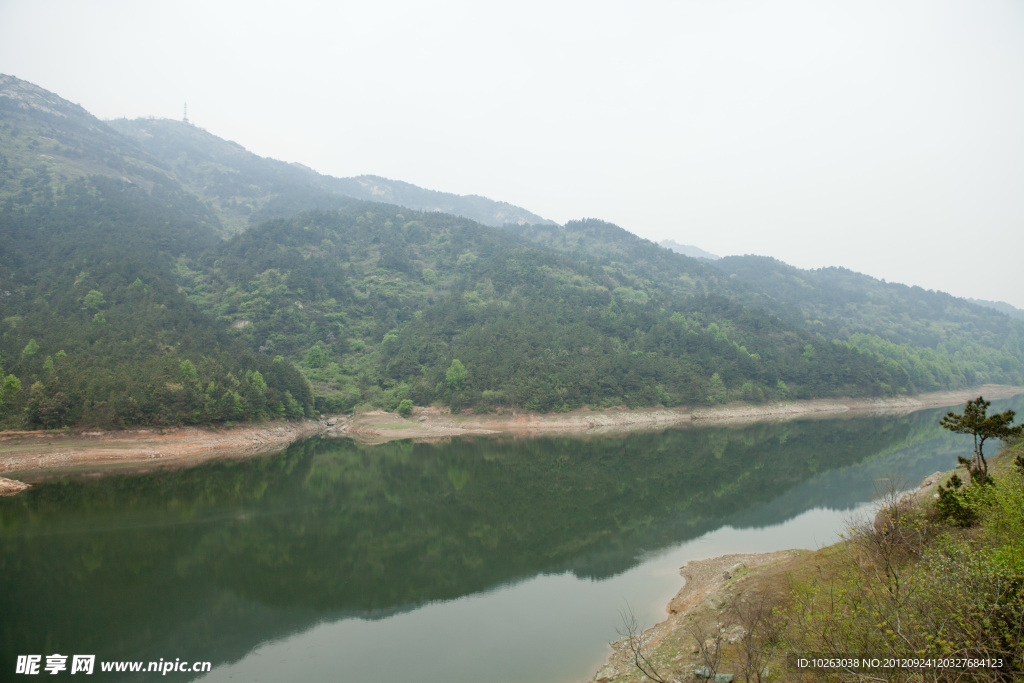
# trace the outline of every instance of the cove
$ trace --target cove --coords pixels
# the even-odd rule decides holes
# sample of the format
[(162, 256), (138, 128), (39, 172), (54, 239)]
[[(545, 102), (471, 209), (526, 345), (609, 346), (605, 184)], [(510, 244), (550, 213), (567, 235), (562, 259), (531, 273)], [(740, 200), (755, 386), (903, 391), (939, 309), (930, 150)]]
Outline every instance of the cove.
[[(878, 480), (898, 474), (911, 486), (932, 472), (953, 468), (957, 455), (970, 453), (969, 439), (944, 432), (937, 423), (945, 408), (900, 416), (863, 416), (730, 426), (690, 427), (624, 435), (562, 438), (462, 438), (430, 443), (400, 441), (367, 447), (346, 439), (310, 438), (272, 456), (209, 463), (189, 469), (99, 478), (50, 480), (0, 504), (0, 678), (13, 675), (18, 654), (95, 654), (98, 661), (210, 660), (213, 670), (198, 680), (423, 681), (586, 681), (603, 662), (626, 606), (649, 626), (662, 618), (664, 606), (682, 583), (677, 568), (686, 561), (720, 554), (822, 546), (834, 541), (846, 517), (869, 504)], [(992, 410), (1024, 409), (1021, 397), (993, 403)], [(153, 679), (145, 674), (109, 674), (112, 680)], [(168, 674), (167, 679), (192, 680), (192, 674)]]

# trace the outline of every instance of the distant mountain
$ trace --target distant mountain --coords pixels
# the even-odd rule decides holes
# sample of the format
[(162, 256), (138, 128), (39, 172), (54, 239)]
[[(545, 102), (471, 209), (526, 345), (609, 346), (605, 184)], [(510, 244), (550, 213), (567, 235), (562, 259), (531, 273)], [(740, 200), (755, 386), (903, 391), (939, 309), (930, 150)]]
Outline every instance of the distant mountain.
[(485, 225), (496, 227), (533, 224), (556, 225), (554, 221), (548, 220), (519, 207), (504, 202), (494, 201), (478, 195), (460, 195), (424, 189), (408, 183), (367, 175), (352, 178), (336, 179), (331, 184), (346, 195), (371, 201), (397, 205), (421, 211), (445, 213), (465, 217)]
[(906, 369), (916, 390), (922, 391), (994, 381), (1020, 383), (1024, 377), (1024, 324), (998, 312), (942, 292), (924, 290), (920, 287), (885, 282), (844, 268), (799, 269), (772, 258), (750, 255), (724, 257), (713, 265), (749, 291), (740, 297), (741, 301), (775, 313), (792, 324), (851, 345), (878, 358), (897, 363)]
[(1024, 320), (1024, 310), (1018, 308), (1008, 303), (1000, 301), (992, 301), (970, 298), (966, 300), (977, 305), (992, 309), (998, 311), (1018, 320)]
[(718, 260), (720, 256), (713, 254), (693, 245), (684, 245), (669, 239), (660, 241), (660, 246), (675, 252), (694, 258), (701, 258), (709, 260)]
[(838, 267), (805, 271), (768, 257), (751, 256), (727, 257), (714, 261), (690, 258), (659, 247), (613, 224), (591, 219), (566, 223), (566, 227), (532, 226), (509, 228), (533, 241), (631, 281), (631, 287), (671, 297), (699, 295), (717, 296), (753, 309), (767, 311), (805, 332), (855, 349), (905, 372), (913, 391), (926, 391), (995, 382), (1024, 383), (1024, 324), (999, 313), (944, 293), (882, 281)]
[(255, 155), (236, 143), (224, 140), (202, 129), (183, 122), (164, 119), (122, 119), (109, 122), (110, 127), (122, 133), (173, 171), (191, 191), (213, 205), (220, 216), (228, 234), (234, 234), (268, 218), (288, 216), (303, 210), (340, 208), (350, 198), (397, 205), (417, 210), (442, 212), (469, 218), (485, 225), (499, 227), (505, 224), (553, 223), (522, 208), (474, 195), (464, 196), (424, 189), (408, 183), (371, 176), (336, 178), (321, 174), (301, 164), (291, 164)]
[(131, 139), (121, 135), (83, 109), (39, 87), (11, 76), (0, 74), (0, 180), (0, 200), (19, 194), (21, 204), (32, 197), (52, 197), (54, 187), (73, 180), (93, 176), (102, 176), (144, 188), (148, 192), (157, 187), (173, 193), (182, 189), (172, 173)]

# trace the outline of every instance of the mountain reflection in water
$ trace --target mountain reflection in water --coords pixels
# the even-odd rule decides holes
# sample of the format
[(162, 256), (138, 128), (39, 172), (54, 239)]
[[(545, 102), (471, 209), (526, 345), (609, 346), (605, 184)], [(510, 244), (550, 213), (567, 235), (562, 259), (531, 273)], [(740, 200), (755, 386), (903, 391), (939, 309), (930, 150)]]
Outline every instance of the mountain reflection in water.
[[(0, 666), (11, 672), (18, 654), (96, 654), (98, 660), (211, 660), (214, 669), (246, 657), (256, 646), (331, 624), (368, 631), (374, 622), (425, 606), (428, 611), (473, 594), (505, 591), (551, 574), (597, 583), (632, 570), (644, 559), (723, 527), (760, 527), (784, 522), (816, 508), (851, 509), (872, 497), (876, 481), (899, 471), (911, 485), (935, 470), (951, 468), (970, 445), (938, 428), (939, 410), (909, 415), (823, 419), (724, 427), (693, 427), (614, 436), (523, 439), (461, 438), (432, 443), (394, 442), (367, 447), (345, 439), (310, 439), (271, 456), (209, 463), (187, 470), (42, 483), (20, 496), (0, 500)], [(458, 648), (494, 648), (492, 661), (534, 658), (536, 645), (488, 642), (486, 622), (474, 626), (480, 642), (459, 644)], [(330, 649), (335, 680), (344, 680), (345, 643), (313, 645)], [(416, 651), (397, 634), (382, 632), (396, 650)], [(621, 604), (607, 605), (610, 640)], [(997, 402), (993, 409), (1020, 408), (1021, 399)], [(560, 590), (543, 598), (556, 610)], [(507, 669), (508, 681), (533, 677)], [(787, 547), (807, 547), (808, 539), (794, 538)]]

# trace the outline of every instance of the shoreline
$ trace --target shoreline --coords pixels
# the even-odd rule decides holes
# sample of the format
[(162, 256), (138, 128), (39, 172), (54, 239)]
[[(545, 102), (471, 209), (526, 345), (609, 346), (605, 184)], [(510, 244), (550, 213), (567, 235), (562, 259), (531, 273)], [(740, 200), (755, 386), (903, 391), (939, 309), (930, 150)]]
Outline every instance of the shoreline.
[(849, 398), (800, 400), (782, 403), (758, 404), (735, 403), (711, 408), (615, 408), (599, 411), (580, 409), (562, 414), (509, 410), (505, 412), (476, 415), (451, 414), (439, 408), (415, 408), (409, 419), (379, 410), (336, 418), (337, 424), (330, 429), (330, 433), (347, 435), (369, 443), (405, 438), (426, 439), (463, 435), (503, 433), (518, 437), (554, 434), (600, 434), (700, 424), (742, 424), (765, 421), (781, 421), (811, 417), (831, 418), (845, 414), (905, 414), (924, 409), (957, 405), (982, 395), (994, 400), (1024, 394), (1024, 386), (1000, 385), (984, 385), (968, 389), (926, 393), (913, 397), (853, 399)]
[(145, 428), (117, 431), (84, 431), (72, 433), (17, 431), (0, 431), (0, 495), (14, 495), (30, 487), (32, 483), (67, 475), (96, 476), (107, 474), (150, 471), (158, 468), (187, 467), (213, 459), (246, 457), (279, 451), (297, 440), (324, 432), (324, 423), (307, 420), (291, 424), (283, 421), (218, 429), (182, 427), (176, 428)]
[[(762, 553), (736, 553), (689, 561), (678, 570), (685, 583), (665, 607), (666, 616), (662, 621), (643, 631), (642, 636), (646, 653), (653, 653), (669, 638), (677, 637), (691, 619), (713, 615), (716, 619), (724, 604), (738, 591), (742, 592), (752, 583), (761, 580), (766, 572), (784, 572), (788, 565), (815, 552), (804, 549), (789, 549)], [(624, 637), (609, 644), (611, 651), (604, 664), (590, 679), (592, 683), (611, 683), (615, 681), (643, 681), (634, 665), (633, 655), (628, 646), (628, 638)], [(699, 665), (697, 653), (691, 650), (672, 658), (672, 664), (690, 671)]]
[[(658, 661), (690, 672), (702, 664), (687, 625), (695, 622), (706, 627), (717, 623), (723, 626), (723, 643), (735, 644), (747, 633), (733, 615), (727, 613), (726, 607), (761, 594), (778, 595), (788, 576), (798, 574), (849, 541), (845, 539), (817, 549), (796, 548), (756, 553), (735, 553), (689, 561), (678, 569), (684, 584), (665, 607), (666, 618), (642, 632), (645, 651), (651, 657), (671, 640), (678, 641), (673, 651), (678, 653), (667, 662)], [(611, 650), (603, 665), (590, 677), (590, 683), (631, 683), (647, 680), (640, 675), (634, 665), (633, 656), (625, 637), (608, 644)], [(939, 486), (958, 469), (930, 474), (915, 488), (905, 492), (900, 498), (899, 504), (919, 505), (932, 498)]]
[(731, 424), (864, 414), (904, 414), (923, 409), (961, 404), (981, 394), (991, 399), (1005, 398), (1024, 393), (1024, 386), (986, 385), (969, 389), (928, 393), (917, 396), (876, 399), (818, 399), (759, 405), (733, 404), (711, 408), (659, 408), (591, 410), (583, 409), (561, 414), (543, 414), (517, 410), (477, 415), (450, 414), (447, 410), (433, 407), (415, 408), (409, 419), (379, 410), (291, 423), (282, 421), (222, 428), (145, 428), (117, 431), (44, 432), (0, 431), (0, 495), (13, 495), (28, 488), (32, 483), (67, 475), (97, 476), (107, 473), (142, 472), (165, 467), (185, 467), (216, 458), (248, 457), (281, 450), (297, 440), (317, 435), (348, 437), (369, 445), (397, 439), (433, 440), (462, 436), (506, 434), (516, 439), (559, 434), (584, 436), (710, 424)]

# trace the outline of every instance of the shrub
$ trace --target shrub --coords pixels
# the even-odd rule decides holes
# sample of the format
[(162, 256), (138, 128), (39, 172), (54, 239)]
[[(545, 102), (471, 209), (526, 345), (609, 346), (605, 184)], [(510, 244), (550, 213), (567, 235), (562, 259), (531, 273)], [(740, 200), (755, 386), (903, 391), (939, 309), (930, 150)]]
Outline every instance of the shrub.
[(409, 399), (403, 399), (398, 406), (397, 411), (402, 417), (407, 418), (411, 415), (414, 403)]

